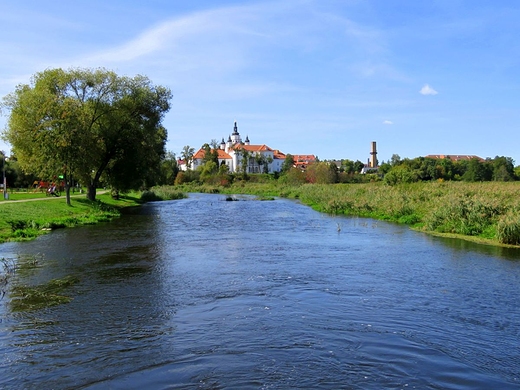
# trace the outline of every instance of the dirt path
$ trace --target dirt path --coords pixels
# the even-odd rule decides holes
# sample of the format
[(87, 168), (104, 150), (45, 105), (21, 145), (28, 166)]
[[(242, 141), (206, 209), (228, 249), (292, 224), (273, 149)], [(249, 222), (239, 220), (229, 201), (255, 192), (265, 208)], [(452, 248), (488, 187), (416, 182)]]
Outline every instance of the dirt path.
[[(58, 197), (53, 196), (49, 196), (38, 198), (34, 198), (15, 200), (0, 200), (0, 206), (1, 204), (10, 203), (16, 203), (34, 201), (53, 200), (57, 200), (61, 199), (64, 200), (66, 199), (65, 195), (62, 195)], [(86, 193), (81, 193), (83, 194), (78, 194), (70, 195), (71, 198), (84, 197), (86, 197)], [(96, 195), (98, 195), (103, 194), (107, 192), (107, 190), (103, 190), (96, 193)]]

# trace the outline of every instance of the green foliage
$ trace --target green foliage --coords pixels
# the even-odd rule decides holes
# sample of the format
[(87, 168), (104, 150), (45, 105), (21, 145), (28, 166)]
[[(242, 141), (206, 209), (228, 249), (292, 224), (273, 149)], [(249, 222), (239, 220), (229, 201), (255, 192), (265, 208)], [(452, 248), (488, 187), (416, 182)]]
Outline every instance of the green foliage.
[(293, 168), (294, 164), (294, 158), (291, 154), (287, 154), (281, 168), (282, 173), (286, 173), (290, 171)]
[(323, 184), (331, 184), (337, 182), (338, 178), (337, 168), (335, 164), (326, 162), (315, 162), (308, 165), (305, 172), (305, 176), (306, 182), (310, 183)]
[(140, 202), (158, 201), (167, 200), (174, 200), (186, 198), (187, 196), (185, 193), (172, 186), (159, 186), (157, 187), (153, 187), (151, 190), (143, 191), (140, 198)]
[(488, 162), (481, 162), (477, 159), (471, 159), (468, 164), (466, 170), (462, 176), (462, 180), (472, 182), (485, 181), (490, 181), (493, 174), (493, 170), (492, 165)]
[(161, 124), (163, 116), (169, 109), (170, 91), (162, 86), (154, 86), (146, 77), (138, 76), (133, 78), (119, 77), (114, 73), (106, 70), (72, 69), (67, 71), (60, 69), (48, 69), (35, 75), (30, 85), (19, 85), (16, 90), (4, 99), (4, 105), (10, 112), (5, 138), (10, 142), (22, 168), (43, 178), (52, 178), (62, 173), (69, 183), (72, 176), (88, 186), (88, 199), (95, 200), (95, 190), (101, 180), (121, 191), (151, 184), (145, 182), (157, 180), (160, 175), (160, 163), (163, 156), (166, 139), (166, 131)]
[(378, 172), (384, 175), (386, 184), (391, 185), (421, 181), (446, 180), (463, 180), (468, 182), (495, 181), (510, 181), (517, 180), (518, 177), (513, 166), (513, 160), (508, 157), (496, 157), (492, 160), (481, 161), (478, 159), (453, 161), (449, 158), (436, 159), (420, 157), (413, 159), (407, 159), (401, 160), (397, 155), (393, 155), (391, 164), (382, 164)]
[(305, 172), (304, 172), (297, 168), (293, 167), (292, 167), (282, 175), (279, 180), (281, 183), (291, 185), (297, 185), (302, 184), (306, 182), (306, 177)]
[(187, 146), (184, 146), (181, 152), (181, 157), (184, 161), (188, 170), (191, 169), (193, 158), (195, 152), (195, 148), (188, 146), (190, 145), (185, 145)]
[(409, 168), (405, 165), (398, 165), (390, 170), (384, 177), (384, 183), (390, 185), (394, 185), (406, 183), (412, 183), (417, 181), (417, 175)]
[(515, 174), (514, 166), (512, 158), (508, 157), (500, 156), (496, 156), (492, 163), (493, 165), (493, 180), (498, 181), (512, 181), (516, 179)]
[(164, 157), (161, 162), (161, 174), (157, 184), (160, 185), (173, 185), (176, 177), (179, 171), (179, 167), (178, 166), (176, 157), (173, 152), (169, 151)]

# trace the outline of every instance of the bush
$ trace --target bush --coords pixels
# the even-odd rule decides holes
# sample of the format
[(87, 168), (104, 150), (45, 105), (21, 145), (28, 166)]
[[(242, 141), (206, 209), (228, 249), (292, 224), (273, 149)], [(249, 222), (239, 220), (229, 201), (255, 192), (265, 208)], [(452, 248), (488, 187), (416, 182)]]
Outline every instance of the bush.
[(176, 188), (171, 186), (158, 186), (160, 187), (155, 187), (150, 190), (144, 191), (142, 193), (140, 199), (141, 202), (145, 202), (167, 200), (173, 200), (186, 198), (186, 194), (184, 192), (180, 191)]
[(140, 197), (140, 201), (143, 202), (158, 201), (163, 200), (162, 198), (157, 195), (154, 191), (147, 190), (142, 192)]

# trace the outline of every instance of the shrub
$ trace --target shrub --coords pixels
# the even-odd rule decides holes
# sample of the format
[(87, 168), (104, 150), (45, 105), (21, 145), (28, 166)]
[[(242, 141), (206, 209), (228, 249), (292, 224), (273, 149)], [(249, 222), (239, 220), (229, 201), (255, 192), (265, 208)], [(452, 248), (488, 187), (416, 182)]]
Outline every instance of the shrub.
[(162, 198), (157, 195), (154, 191), (146, 190), (141, 193), (140, 200), (142, 202), (158, 201), (163, 200)]

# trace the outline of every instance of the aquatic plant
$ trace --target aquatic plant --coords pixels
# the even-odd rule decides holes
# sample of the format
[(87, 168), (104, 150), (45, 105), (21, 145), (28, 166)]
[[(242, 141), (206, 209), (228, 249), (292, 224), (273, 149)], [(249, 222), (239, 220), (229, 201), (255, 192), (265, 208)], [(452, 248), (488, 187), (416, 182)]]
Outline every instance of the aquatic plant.
[(35, 286), (12, 286), (10, 293), (10, 306), (13, 311), (21, 311), (34, 310), (66, 303), (70, 302), (72, 298), (62, 294), (63, 291), (79, 282), (77, 277), (69, 275), (61, 279), (53, 279), (44, 284)]

